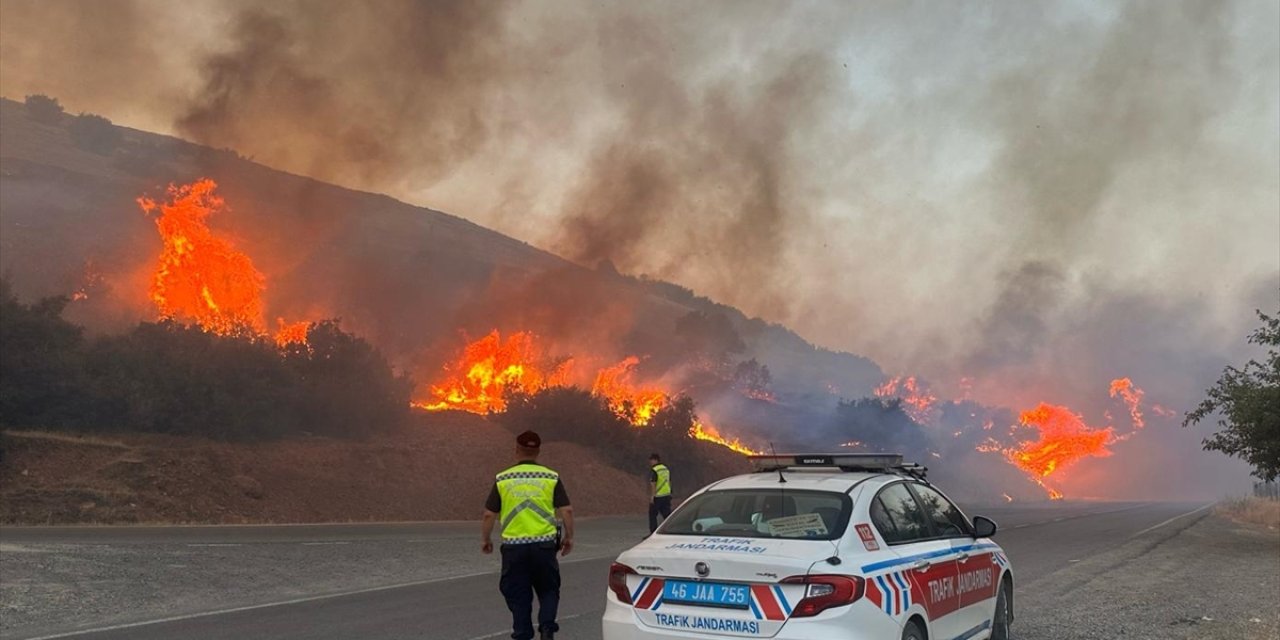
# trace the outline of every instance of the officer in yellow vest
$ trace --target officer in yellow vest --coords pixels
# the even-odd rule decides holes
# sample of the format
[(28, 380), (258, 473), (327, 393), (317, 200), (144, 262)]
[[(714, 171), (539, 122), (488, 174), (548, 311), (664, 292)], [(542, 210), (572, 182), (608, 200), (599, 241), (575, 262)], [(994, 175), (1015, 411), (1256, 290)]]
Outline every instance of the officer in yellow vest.
[(649, 511), (649, 529), (651, 534), (655, 531), (658, 525), (658, 515), (661, 514), (664, 520), (672, 513), (672, 505), (670, 471), (661, 461), (659, 454), (653, 453), (649, 458), (649, 463), (651, 467), (650, 480), (650, 487), (651, 501)]
[[(492, 533), (496, 519), (500, 521), (502, 566), (499, 586), (513, 617), (513, 640), (530, 640), (535, 637), (532, 619), (533, 596), (536, 592), (539, 603), (538, 628), (541, 640), (551, 640), (559, 629), (556, 622), (560, 587), (560, 575), (556, 553), (567, 555), (572, 551), (574, 529), (572, 508), (563, 483), (556, 472), (537, 463), (541, 443), (538, 433), (527, 431), (516, 437), (517, 464), (499, 473), (486, 503), (482, 526), (482, 552), (488, 554), (493, 552)], [(557, 516), (563, 521), (563, 533), (557, 526)]]

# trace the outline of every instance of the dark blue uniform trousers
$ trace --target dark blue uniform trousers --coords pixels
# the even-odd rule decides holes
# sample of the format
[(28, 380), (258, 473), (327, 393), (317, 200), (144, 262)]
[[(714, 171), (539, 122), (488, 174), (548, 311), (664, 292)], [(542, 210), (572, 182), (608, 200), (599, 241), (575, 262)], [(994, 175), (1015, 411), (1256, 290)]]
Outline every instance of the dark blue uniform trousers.
[(559, 628), (556, 622), (560, 588), (560, 575), (557, 558), (557, 544), (550, 542), (501, 546), (502, 565), (500, 581), (500, 590), (513, 617), (513, 632), (511, 637), (515, 640), (532, 640), (535, 632), (532, 622), (532, 605), (535, 592), (539, 601), (538, 630), (556, 632)]
[(668, 495), (669, 496), (657, 497), (652, 500), (649, 510), (649, 529), (651, 534), (655, 531), (659, 523), (658, 516), (661, 515), (664, 520), (672, 514), (672, 497)]

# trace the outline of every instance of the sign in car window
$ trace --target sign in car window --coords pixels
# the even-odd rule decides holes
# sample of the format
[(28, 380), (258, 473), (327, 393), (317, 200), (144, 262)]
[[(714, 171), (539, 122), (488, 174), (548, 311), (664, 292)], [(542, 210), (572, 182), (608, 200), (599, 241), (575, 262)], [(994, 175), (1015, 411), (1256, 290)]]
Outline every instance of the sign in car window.
[(824, 521), (820, 515), (815, 513), (800, 514), (772, 519), (767, 522), (771, 535), (784, 538), (807, 538), (825, 536), (829, 533)]

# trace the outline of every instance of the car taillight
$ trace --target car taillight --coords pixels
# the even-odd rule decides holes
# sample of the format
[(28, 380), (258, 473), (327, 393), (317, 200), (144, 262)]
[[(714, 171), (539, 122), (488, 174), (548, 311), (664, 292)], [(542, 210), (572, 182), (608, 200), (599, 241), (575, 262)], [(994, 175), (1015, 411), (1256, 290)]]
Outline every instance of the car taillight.
[(864, 579), (856, 576), (826, 575), (792, 576), (781, 581), (785, 584), (802, 584), (806, 586), (805, 597), (793, 607), (792, 617), (811, 617), (828, 609), (851, 604), (863, 597), (865, 586)]
[(628, 604), (632, 604), (631, 594), (627, 584), (627, 575), (636, 575), (636, 571), (627, 565), (615, 562), (610, 567), (608, 582), (610, 588), (621, 603)]

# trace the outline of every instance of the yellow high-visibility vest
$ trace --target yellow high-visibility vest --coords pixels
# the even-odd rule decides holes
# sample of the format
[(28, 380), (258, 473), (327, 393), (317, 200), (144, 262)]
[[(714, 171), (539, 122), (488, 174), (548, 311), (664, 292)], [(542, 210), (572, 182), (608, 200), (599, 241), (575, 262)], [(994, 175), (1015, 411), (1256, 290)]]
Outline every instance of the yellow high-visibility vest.
[(663, 464), (660, 463), (651, 467), (657, 475), (655, 497), (665, 497), (671, 495), (670, 470)]
[(559, 475), (551, 469), (532, 463), (521, 463), (496, 475), (496, 483), (501, 500), (500, 523), (503, 544), (522, 544), (555, 541), (557, 530), (554, 512), (554, 492)]

